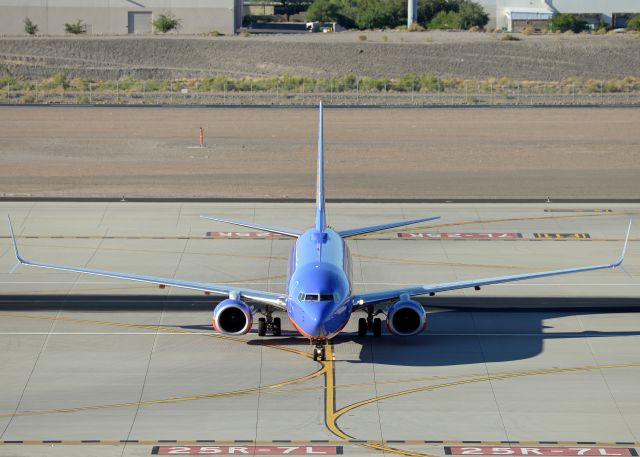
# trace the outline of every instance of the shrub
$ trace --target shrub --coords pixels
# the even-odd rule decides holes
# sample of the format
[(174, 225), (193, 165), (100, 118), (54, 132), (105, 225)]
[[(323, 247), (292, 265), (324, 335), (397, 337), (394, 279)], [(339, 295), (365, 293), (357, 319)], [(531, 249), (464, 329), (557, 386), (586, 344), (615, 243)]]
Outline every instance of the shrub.
[(67, 89), (69, 86), (69, 84), (64, 73), (60, 72), (52, 76), (48, 79), (42, 82), (42, 88), (46, 90), (47, 89), (54, 89), (58, 88)]
[(367, 40), (367, 36), (365, 35), (359, 35), (358, 37), (359, 41), (365, 41)]
[(245, 30), (244, 30), (240, 32), (240, 36), (245, 37), (249, 37), (251, 35), (249, 31)]
[(27, 34), (33, 36), (37, 34), (38, 30), (38, 26), (31, 21), (30, 18), (26, 17), (24, 21), (24, 25), (25, 25), (24, 29)]
[(30, 104), (35, 102), (35, 97), (34, 95), (30, 93), (25, 93), (21, 98), (21, 102), (25, 104)]
[(208, 32), (207, 35), (208, 36), (213, 37), (217, 37), (225, 35), (216, 30), (211, 30), (213, 31)]
[(181, 20), (177, 18), (170, 13), (160, 14), (153, 22), (154, 29), (158, 32), (162, 33), (166, 33), (172, 30), (178, 30), (181, 26)]
[(314, 0), (312, 4), (309, 7), (306, 13), (306, 17), (307, 21), (332, 22), (337, 22), (340, 14), (340, 5), (332, 0)]
[(86, 28), (82, 22), (82, 20), (78, 19), (79, 20), (75, 23), (66, 23), (64, 24), (65, 30), (66, 33), (75, 34), (82, 34), (86, 32)]
[(358, 0), (355, 18), (355, 24), (360, 29), (392, 28), (402, 24), (406, 19), (406, 2), (402, 0)]
[(459, 5), (458, 15), (459, 25), (461, 29), (467, 30), (473, 27), (483, 28), (489, 22), (489, 16), (480, 4), (470, 1), (465, 0)]
[(500, 39), (502, 40), (500, 41), (520, 41), (521, 39), (517, 37), (510, 34), (503, 34)]
[(425, 30), (425, 28), (420, 25), (419, 24), (414, 22), (414, 23), (407, 27), (407, 31), (412, 32), (420, 32)]
[(529, 36), (535, 33), (535, 29), (534, 29), (531, 27), (524, 27), (522, 31), (523, 35)]
[(587, 29), (588, 25), (586, 21), (580, 17), (575, 15), (569, 14), (561, 13), (554, 16), (549, 20), (548, 25), (549, 30), (556, 32), (564, 32), (571, 31), (575, 33), (578, 33)]
[(454, 11), (441, 11), (436, 14), (429, 24), (429, 29), (460, 29), (461, 27), (460, 17), (458, 13)]
[(640, 31), (640, 15), (637, 15), (633, 17), (627, 22), (626, 28), (629, 30), (636, 31)]

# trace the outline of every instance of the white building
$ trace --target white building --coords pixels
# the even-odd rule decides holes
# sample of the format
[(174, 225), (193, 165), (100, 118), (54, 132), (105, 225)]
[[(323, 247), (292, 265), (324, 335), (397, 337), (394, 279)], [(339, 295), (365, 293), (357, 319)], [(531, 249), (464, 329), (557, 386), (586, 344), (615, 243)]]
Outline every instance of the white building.
[(180, 33), (199, 34), (216, 30), (221, 33), (232, 34), (242, 25), (242, 0), (0, 0), (0, 35), (25, 35), (24, 20), (28, 18), (37, 25), (39, 34), (48, 35), (65, 35), (65, 23), (75, 23), (80, 19), (85, 26), (87, 33), (97, 35), (147, 34), (153, 32), (152, 21), (160, 14), (171, 13), (181, 21)]
[(490, 16), (489, 27), (510, 31), (519, 30), (526, 26), (535, 27), (544, 23), (554, 14), (559, 13), (581, 14), (589, 22), (595, 24), (601, 19), (614, 27), (624, 27), (629, 18), (640, 13), (640, 0), (478, 0), (483, 5)]

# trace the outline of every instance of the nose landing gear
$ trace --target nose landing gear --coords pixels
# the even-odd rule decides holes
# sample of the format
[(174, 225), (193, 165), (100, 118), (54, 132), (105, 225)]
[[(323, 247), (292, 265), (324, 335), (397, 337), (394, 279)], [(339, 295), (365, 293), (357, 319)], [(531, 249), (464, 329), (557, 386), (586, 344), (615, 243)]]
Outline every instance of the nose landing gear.
[(313, 351), (313, 360), (316, 361), (325, 361), (326, 359), (326, 343), (327, 342), (319, 340), (315, 342), (315, 347)]

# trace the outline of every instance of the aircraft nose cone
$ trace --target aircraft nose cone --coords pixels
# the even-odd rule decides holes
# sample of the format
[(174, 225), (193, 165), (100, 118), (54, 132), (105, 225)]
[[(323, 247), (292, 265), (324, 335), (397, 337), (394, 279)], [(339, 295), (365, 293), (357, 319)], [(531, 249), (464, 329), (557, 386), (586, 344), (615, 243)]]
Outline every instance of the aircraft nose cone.
[(333, 311), (333, 307), (331, 303), (323, 304), (317, 303), (305, 310), (304, 329), (308, 334), (314, 337), (320, 337), (327, 336), (328, 333), (326, 327), (326, 323), (331, 318)]

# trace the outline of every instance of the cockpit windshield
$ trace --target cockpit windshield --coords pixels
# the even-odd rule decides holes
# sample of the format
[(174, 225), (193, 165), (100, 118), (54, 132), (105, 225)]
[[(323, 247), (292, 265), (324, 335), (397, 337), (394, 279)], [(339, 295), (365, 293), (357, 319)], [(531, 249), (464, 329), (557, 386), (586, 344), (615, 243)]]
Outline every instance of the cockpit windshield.
[(309, 294), (301, 293), (299, 296), (299, 300), (302, 301), (321, 301), (319, 302), (327, 301), (331, 301), (335, 300), (332, 294)]

